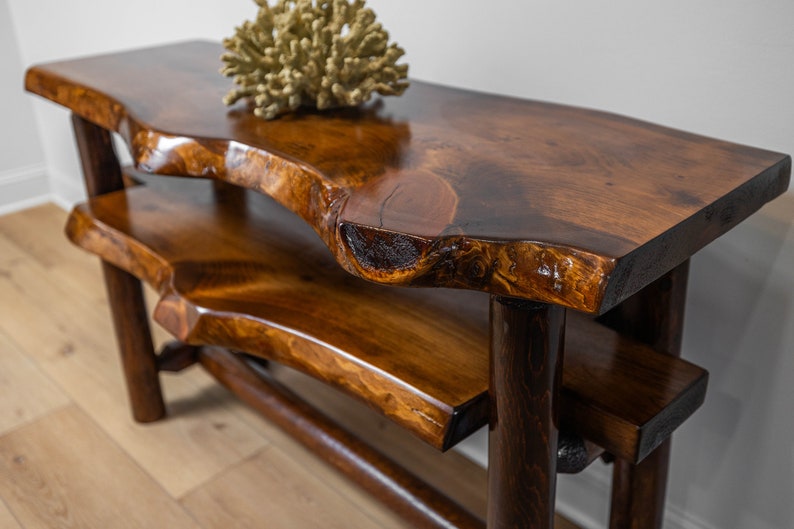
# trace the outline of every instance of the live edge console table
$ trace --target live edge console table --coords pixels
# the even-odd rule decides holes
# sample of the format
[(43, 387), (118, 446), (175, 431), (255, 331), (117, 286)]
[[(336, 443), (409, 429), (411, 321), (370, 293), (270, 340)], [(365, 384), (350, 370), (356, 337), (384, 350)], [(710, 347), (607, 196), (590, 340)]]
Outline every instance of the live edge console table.
[[(671, 433), (704, 401), (707, 372), (679, 357), (689, 257), (787, 189), (791, 165), (789, 156), (710, 139), (601, 112), (481, 94), (415, 82), (403, 97), (379, 99), (361, 108), (318, 113), (307, 110), (271, 121), (256, 119), (241, 103), (228, 109), (220, 102), (230, 83), (218, 74), (219, 44), (193, 42), (31, 67), (26, 76), (26, 89), (70, 109), (90, 199), (72, 211), (66, 232), (75, 243), (101, 257), (134, 416), (138, 421), (154, 421), (165, 414), (157, 373), (200, 363), (224, 385), (419, 527), (551, 528), (557, 472), (579, 471), (599, 455), (614, 461), (611, 528), (658, 528), (661, 523)], [(330, 421), (269, 375), (269, 361), (289, 365), (357, 398), (438, 449), (445, 450), (485, 424), (489, 425), (488, 520), (477, 518)], [(161, 295), (152, 316), (178, 339), (155, 354), (139, 280), (149, 282)], [(109, 133), (119, 133), (130, 150), (136, 170), (121, 169)], [(141, 186), (135, 172), (157, 175)]]

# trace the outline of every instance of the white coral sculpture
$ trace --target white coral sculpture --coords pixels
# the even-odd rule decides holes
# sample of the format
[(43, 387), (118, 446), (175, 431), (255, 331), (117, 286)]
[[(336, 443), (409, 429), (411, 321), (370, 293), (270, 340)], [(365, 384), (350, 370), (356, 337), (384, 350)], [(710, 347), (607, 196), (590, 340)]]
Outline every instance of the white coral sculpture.
[(224, 103), (230, 105), (242, 98), (252, 98), (255, 115), (265, 119), (272, 119), (285, 112), (295, 110), (302, 106), (314, 106), (319, 109), (358, 105), (369, 100), (374, 92), (384, 95), (399, 95), (406, 91), (408, 66), (395, 64), (406, 52), (395, 43), (389, 44), (389, 35), (376, 20), (375, 12), (365, 6), (365, 0), (279, 0), (271, 7), (267, 0), (255, 0), (260, 7), (256, 20), (244, 22), (230, 38), (224, 39), (223, 44), (228, 51), (220, 57), (225, 64), (220, 73), (233, 78), (236, 85), (224, 98)]

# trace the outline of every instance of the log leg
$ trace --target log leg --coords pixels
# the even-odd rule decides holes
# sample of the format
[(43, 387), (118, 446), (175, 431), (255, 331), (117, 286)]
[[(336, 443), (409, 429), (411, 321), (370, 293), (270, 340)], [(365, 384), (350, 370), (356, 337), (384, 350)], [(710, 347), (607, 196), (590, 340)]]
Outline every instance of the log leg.
[(565, 311), (562, 307), (494, 296), (491, 300), (491, 358), (490, 381), (491, 416), (489, 432), (488, 507), (488, 529), (548, 529), (553, 528), (558, 430), (557, 395), (561, 379), (565, 317)]
[[(147, 314), (140, 281), (126, 272), (103, 261), (103, 270), (115, 329), (134, 418), (141, 422), (150, 422), (162, 418), (165, 412)], [(74, 114), (72, 120), (75, 137), (81, 160), (87, 191), (90, 197), (122, 189), (124, 185), (120, 166), (113, 147), (111, 133)]]
[[(680, 357), (689, 262), (688, 260), (602, 317), (602, 322), (620, 332), (651, 346), (658, 352)], [(612, 501), (610, 516), (610, 529), (658, 529), (662, 527), (671, 444), (669, 438), (637, 466), (622, 460), (616, 460), (613, 471)]]
[(610, 515), (610, 529), (662, 529), (667, 478), (671, 443), (669, 439), (663, 443), (640, 463), (636, 465), (617, 458), (614, 463), (612, 493), (612, 501)]
[(73, 129), (82, 166), (88, 196), (91, 197), (123, 189), (124, 185), (120, 165), (113, 146), (111, 134), (106, 130), (73, 113), (72, 118)]
[(160, 385), (156, 358), (151, 338), (148, 317), (140, 281), (130, 274), (104, 261), (103, 268), (110, 306), (131, 406), (134, 419), (140, 422), (153, 422), (165, 416), (165, 408)]

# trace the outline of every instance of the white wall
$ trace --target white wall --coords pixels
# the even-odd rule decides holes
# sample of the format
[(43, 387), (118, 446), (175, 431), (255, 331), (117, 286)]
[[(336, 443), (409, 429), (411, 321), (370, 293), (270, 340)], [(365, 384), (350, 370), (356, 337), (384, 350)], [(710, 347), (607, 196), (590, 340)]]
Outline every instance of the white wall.
[[(608, 110), (708, 135), (794, 154), (794, 104), (790, 95), (794, 86), (794, 3), (789, 0), (742, 0), (567, 2), (544, 0), (423, 0), (369, 0), (390, 32), (407, 49), (413, 77), (459, 86)], [(707, 403), (676, 435), (666, 528), (794, 528), (794, 253), (794, 195), (790, 192), (693, 258), (684, 348), (686, 356), (712, 372)], [(24, 63), (194, 37), (219, 38), (230, 33), (234, 25), (255, 12), (249, 0), (202, 2), (175, 1), (163, 2), (9, 0)], [(79, 196), (81, 186), (66, 113), (38, 100), (35, 109), (55, 191), (68, 200)], [(558, 506), (588, 527), (604, 526), (608, 471), (598, 463), (583, 475), (562, 478)], [(480, 460), (485, 454), (481, 437), (467, 445)]]
[[(251, 15), (253, 3), (246, 0), (199, 2), (187, 0), (138, 0), (134, 2), (113, 0), (99, 2), (94, 0), (2, 0), (8, 2), (18, 37), (19, 52), (25, 67), (35, 63), (134, 47), (194, 38), (219, 39), (231, 33), (234, 26)], [(47, 162), (50, 186), (55, 196), (65, 203), (72, 203), (83, 198), (84, 193), (68, 115), (64, 110), (44, 101), (34, 100), (34, 109)]]
[(45, 200), (50, 195), (45, 172), (44, 156), (38, 137), (30, 99), (22, 91), (22, 69), (13, 25), (11, 20), (7, 0), (0, 0), (0, 84), (0, 213)]

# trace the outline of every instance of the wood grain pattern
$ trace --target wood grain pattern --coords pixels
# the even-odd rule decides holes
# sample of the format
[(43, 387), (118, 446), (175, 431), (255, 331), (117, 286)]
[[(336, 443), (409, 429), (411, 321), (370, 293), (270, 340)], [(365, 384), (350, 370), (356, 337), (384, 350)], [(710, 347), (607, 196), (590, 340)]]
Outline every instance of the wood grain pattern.
[[(132, 275), (108, 263), (102, 262), (102, 269), (123, 368), (133, 416), (140, 422), (151, 422), (161, 419), (166, 413), (157, 368), (141, 282)], [(72, 120), (74, 133), (81, 160), (88, 196), (96, 196), (125, 188), (121, 169), (114, 150), (110, 133), (74, 114)]]
[[(102, 527), (135, 528), (167, 527), (177, 529), (198, 529), (198, 524), (81, 411), (73, 405), (58, 411), (52, 419), (44, 423), (33, 423), (0, 438), (0, 495), (16, 518), (25, 527), (75, 527), (98, 528)], [(125, 476), (123, 483), (117, 479), (118, 474)]]
[[(191, 370), (163, 381), (169, 410), (174, 416), (169, 420), (143, 426), (134, 424), (129, 417), (125, 387), (113, 338), (113, 331), (107, 307), (101, 300), (104, 289), (95, 257), (79, 252), (75, 255), (90, 258), (82, 264), (87, 270), (73, 275), (75, 264), (54, 262), (46, 268), (19, 247), (0, 236), (0, 255), (7, 259), (0, 275), (0, 298), (14, 303), (0, 302), (0, 330), (33, 360), (40, 370), (112, 437), (115, 443), (135, 460), (136, 465), (154, 477), (159, 486), (174, 496), (178, 496), (206, 481), (223, 469), (248, 457), (267, 444), (267, 439), (231, 412), (240, 405), (201, 370)], [(41, 251), (46, 248), (76, 250), (61, 233), (67, 215), (52, 205), (55, 212), (46, 216), (52, 221), (37, 240)], [(23, 223), (9, 221), (3, 216), (1, 224), (6, 227), (13, 225), (7, 232), (21, 233)], [(17, 213), (13, 216), (27, 220), (35, 215)], [(27, 389), (24, 394), (35, 395), (35, 389)]]
[(0, 502), (0, 527), (7, 529), (24, 529), (17, 521), (8, 509), (6, 505), (2, 502)]
[[(69, 401), (56, 385), (32, 362), (17, 347), (4, 333), (0, 330), (0, 435), (45, 414), (65, 405)], [(0, 274), (3, 274), (3, 265), (0, 261)]]
[(491, 412), (489, 424), (489, 442), (488, 529), (549, 529), (553, 527), (556, 486), (556, 468), (559, 416), (559, 395), (562, 378), (566, 310), (561, 307), (493, 296), (490, 303), (491, 325), (490, 384)]
[[(61, 233), (67, 213), (51, 204), (0, 217), (0, 260), (6, 263), (0, 278), (0, 299), (14, 299), (14, 303), (0, 303), (0, 333), (10, 336), (25, 356), (7, 355), (4, 373), (21, 394), (35, 396), (40, 386), (35, 380), (16, 378), (25, 371), (25, 364), (35, 364), (66, 392), (71, 401), (91, 417), (91, 429), (98, 428), (135, 463), (114, 466), (113, 488), (124, 493), (104, 496), (89, 487), (72, 488), (72, 505), (92, 504), (101, 498), (104, 509), (123, 515), (132, 498), (147, 499), (136, 492), (141, 468), (152, 478), (152, 486), (177, 500), (206, 529), (226, 529), (247, 523), (254, 527), (273, 527), (274, 516), (269, 506), (284, 505), (282, 527), (290, 529), (315, 529), (318, 521), (302, 519), (290, 507), (296, 499), (291, 493), (300, 490), (302, 503), (311, 506), (318, 488), (334, 490), (330, 504), (324, 491), (316, 501), (329, 510), (328, 517), (385, 529), (414, 529), (357, 487), (225, 391), (201, 369), (190, 369), (177, 376), (162, 376), (171, 416), (168, 420), (143, 426), (134, 424), (126, 411), (123, 385), (106, 310), (98, 258), (75, 249)], [(287, 384), (353, 432), (368, 441), (484, 518), (487, 471), (456, 451), (441, 453), (366, 407), (323, 384), (291, 370), (281, 369)], [(62, 445), (80, 444), (82, 431), (63, 436), (61, 415), (52, 413), (35, 418), (36, 430), (26, 429), (25, 443), (38, 444), (36, 436), (56, 437)], [(9, 502), (0, 492), (0, 527), (7, 529), (52, 529), (53, 525), (32, 521), (22, 526), (8, 509)], [(270, 479), (281, 470), (291, 476), (290, 487), (280, 487)], [(73, 451), (66, 449), (49, 453), (48, 463), (61, 466), (57, 461)], [(251, 432), (268, 441), (249, 451)], [(205, 511), (220, 513), (217, 503), (223, 503), (223, 515), (204, 517)], [(556, 529), (575, 527), (558, 517)], [(151, 515), (150, 527), (159, 527), (157, 511)], [(138, 510), (157, 503), (133, 503)], [(107, 529), (107, 525), (81, 526), (87, 529)], [(93, 467), (83, 464), (80, 473), (90, 473)], [(276, 470), (269, 464), (274, 460), (284, 464)], [(276, 448), (279, 455), (273, 458), (269, 448)], [(243, 457), (228, 457), (234, 451)], [(72, 317), (78, 309), (82, 318)], [(0, 432), (0, 445), (6, 434)], [(125, 527), (121, 521), (112, 527)]]
[[(293, 460), (280, 449), (273, 447), (259, 453), (254, 457), (231, 469), (214, 481), (187, 495), (181, 503), (207, 529), (262, 529), (289, 529), (297, 527), (308, 529), (368, 529), (384, 527), (381, 520), (374, 520), (363, 513), (331, 486), (317, 479), (312, 469)], [(408, 529), (411, 525), (395, 524), (384, 526), (388, 529)], [(324, 464), (318, 460), (313, 460), (316, 465)]]
[(88, 196), (96, 196), (124, 188), (121, 169), (114, 148), (112, 138), (108, 130), (99, 127), (76, 114), (72, 114), (72, 123), (76, 144), (80, 157), (84, 179)]
[[(263, 195), (199, 180), (152, 178), (148, 185), (95, 199), (73, 211), (66, 231), (77, 244), (154, 285), (162, 297), (155, 311), (157, 319), (179, 339), (192, 343), (221, 345), (267, 357), (302, 370), (362, 400), (438, 448), (450, 446), (488, 421), (488, 298), (477, 292), (437, 289), (395, 289), (361, 281), (341, 271), (313, 232), (294, 216)], [(562, 426), (630, 460), (639, 460), (702, 403), (706, 382), (706, 372), (684, 361), (666, 358), (593, 322), (583, 315), (571, 314), (561, 409)]]
[(165, 409), (154, 350), (149, 327), (149, 319), (140, 282), (135, 276), (108, 263), (103, 262), (103, 273), (110, 303), (113, 308), (111, 312), (133, 416), (138, 422), (155, 422), (165, 416)]
[(87, 120), (123, 135), (138, 166), (145, 171), (222, 179), (266, 193), (304, 218), (320, 235), (339, 263), (350, 272), (377, 282), (474, 289), (557, 304), (592, 313), (602, 313), (680, 263), (786, 189), (792, 163), (788, 156), (701, 137), (606, 113), (469, 92), (414, 82), (404, 97), (379, 99), (364, 108), (323, 113), (303, 112), (267, 122), (254, 118), (241, 103), (228, 110), (220, 101), (231, 82), (217, 74), (219, 44), (193, 42), (33, 67), (26, 75), (26, 89), (67, 107)]
[(659, 529), (663, 527), (668, 474), (671, 451), (671, 439), (663, 443), (643, 461), (635, 465), (624, 460), (616, 460), (613, 468), (612, 497), (610, 512), (609, 529)]
[[(657, 352), (674, 357), (680, 357), (683, 334), (684, 317), (690, 261), (686, 261), (620, 304), (601, 319), (619, 332), (651, 347)], [(663, 523), (668, 472), (672, 439), (667, 439), (639, 464), (620, 459), (613, 463), (612, 499), (610, 511), (610, 529), (661, 529)]]
[[(100, 199), (71, 217), (67, 231), (85, 247), (155, 286), (161, 295), (154, 317), (177, 338), (189, 343), (221, 345), (258, 354), (302, 370), (368, 402), (436, 446), (447, 447), (487, 421), (487, 404), (474, 388), (487, 388), (486, 318), (475, 319), (475, 314), (483, 314), (487, 298), (477, 292), (449, 291), (441, 301), (419, 289), (401, 290), (365, 283), (341, 271), (313, 232), (296, 218), (265, 197), (226, 186), (227, 192), (216, 192), (208, 182), (183, 181), (177, 194), (142, 188)], [(464, 354), (476, 344), (482, 344), (483, 356)], [(457, 323), (461, 317), (474, 324), (467, 326)], [(141, 221), (126, 214), (143, 215)], [(410, 354), (401, 354), (408, 343)], [(184, 209), (186, 198), (192, 205)]]
[[(592, 421), (601, 425), (598, 431), (590, 431), (588, 439), (602, 446), (610, 452), (630, 462), (641, 461), (666, 439), (690, 415), (702, 404), (706, 392), (707, 374), (696, 366), (671, 359), (625, 336), (596, 325), (583, 325), (569, 326), (576, 331), (567, 333), (566, 348), (570, 351), (586, 351), (576, 368), (564, 371), (563, 398), (568, 398), (569, 388), (576, 388), (579, 402), (599, 401), (597, 409), (586, 408), (575, 405), (564, 407), (562, 413), (563, 424), (576, 424), (580, 421)], [(656, 408), (663, 402), (671, 403), (684, 393), (690, 396), (662, 409)], [(608, 389), (601, 383), (608, 380), (612, 387)], [(632, 453), (625, 450), (630, 446), (636, 451)], [(577, 315), (571, 314), (571, 320), (576, 321)], [(615, 356), (612, 350), (623, 351)], [(632, 365), (619, 366), (627, 361)], [(616, 439), (625, 435), (625, 440)]]

